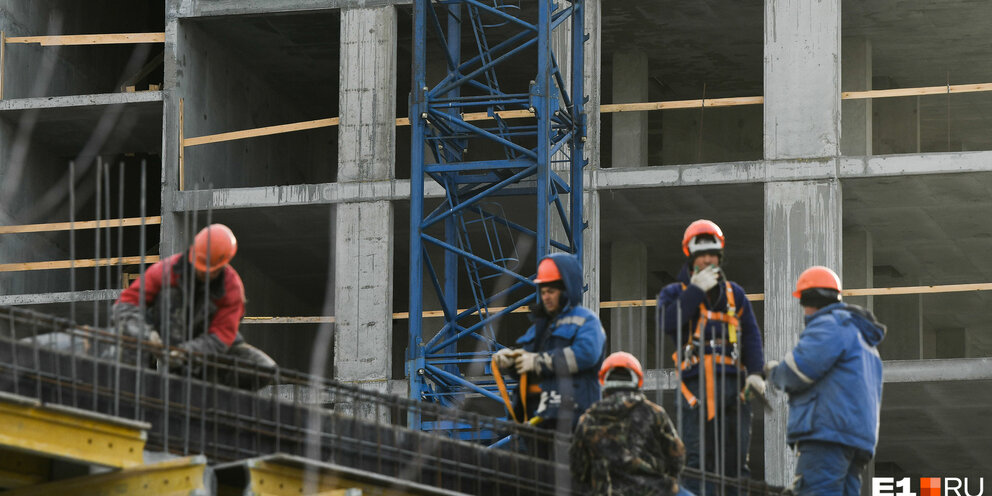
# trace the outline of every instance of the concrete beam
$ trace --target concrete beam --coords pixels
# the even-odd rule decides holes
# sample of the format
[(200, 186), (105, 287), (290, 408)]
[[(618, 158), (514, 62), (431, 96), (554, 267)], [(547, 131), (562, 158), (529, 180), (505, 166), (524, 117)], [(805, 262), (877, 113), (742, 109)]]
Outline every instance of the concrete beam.
[(992, 358), (962, 358), (958, 359), (884, 361), (883, 366), (884, 383), (930, 382), (943, 381), (992, 380)]
[(115, 300), (119, 297), (122, 290), (84, 290), (86, 291), (64, 292), (58, 292), (38, 294), (27, 294), (5, 295), (0, 296), (0, 305), (11, 306), (79, 302), (106, 301)]
[[(261, 208), (287, 206), (332, 204), (354, 202), (370, 202), (386, 200), (408, 200), (410, 196), (410, 180), (384, 180), (355, 183), (330, 183), (224, 189), (175, 192), (177, 212), (197, 210), (204, 211), (208, 208), (216, 210), (247, 208)], [(444, 189), (434, 182), (425, 185), (426, 196), (433, 198), (440, 198), (444, 196)]]
[[(992, 380), (992, 358), (958, 358), (960, 359), (922, 360), (892, 360), (883, 362), (883, 382), (887, 384), (894, 383), (909, 383), (951, 381)], [(664, 390), (675, 390), (678, 386), (675, 369), (647, 369), (645, 373), (644, 391)]]
[(975, 151), (973, 152), (954, 152), (892, 155), (883, 155), (863, 157), (842, 157), (839, 162), (838, 175), (843, 178), (860, 178), (894, 176), (956, 173), (983, 172), (992, 172), (992, 151)]
[(0, 111), (6, 111), (95, 106), (152, 102), (160, 102), (164, 99), (162, 91), (139, 91), (141, 92), (100, 94), (68, 96), (25, 98), (6, 100), (0, 100)]
[(329, 10), (352, 8), (364, 8), (411, 4), (412, 0), (258, 0), (254, 1), (236, 0), (179, 0), (176, 11), (179, 18), (185, 18), (239, 15), (252, 15)]

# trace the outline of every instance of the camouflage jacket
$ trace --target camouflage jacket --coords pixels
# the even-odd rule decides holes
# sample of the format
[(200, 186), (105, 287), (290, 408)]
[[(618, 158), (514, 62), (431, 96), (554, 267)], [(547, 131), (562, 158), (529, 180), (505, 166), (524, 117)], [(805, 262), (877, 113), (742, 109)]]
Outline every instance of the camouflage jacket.
[(685, 448), (665, 410), (660, 406), (646, 399), (640, 391), (625, 390), (615, 392), (591, 406), (580, 419), (574, 435), (570, 451), (570, 463), (573, 476), (582, 484), (590, 488), (593, 495), (632, 496), (637, 495), (671, 495), (678, 492), (677, 480), (685, 462)]

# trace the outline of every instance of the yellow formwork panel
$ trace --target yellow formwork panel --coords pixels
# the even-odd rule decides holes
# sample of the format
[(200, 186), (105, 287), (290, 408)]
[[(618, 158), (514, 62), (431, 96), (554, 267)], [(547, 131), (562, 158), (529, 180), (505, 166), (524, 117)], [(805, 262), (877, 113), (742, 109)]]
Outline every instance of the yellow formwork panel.
[(68, 479), (25, 487), (4, 492), (4, 496), (109, 496), (132, 495), (163, 496), (204, 496), (208, 494), (204, 481), (204, 474), (206, 467), (206, 458), (201, 455), (192, 457), (180, 458), (154, 464), (146, 465), (105, 473)]
[(143, 463), (143, 451), (149, 426), (145, 424), (60, 406), (42, 406), (37, 400), (6, 394), (0, 394), (0, 425), (5, 426), (0, 431), (0, 448), (19, 450), (34, 454), (65, 459), (81, 463), (102, 465), (117, 468), (133, 467)]
[(244, 465), (248, 472), (248, 487), (244, 490), (244, 495), (263, 496), (297, 496), (301, 495), (336, 496), (464, 496), (463, 494), (350, 468), (305, 459), (295, 456), (279, 454), (257, 459), (245, 460)]
[[(318, 469), (310, 480), (306, 480), (304, 469), (263, 461), (252, 461), (247, 464), (250, 477), (249, 486), (245, 494), (256, 496), (298, 496), (302, 494), (318, 496), (350, 496), (348, 489), (359, 489), (360, 486), (337, 477), (323, 474)], [(389, 493), (398, 495), (407, 493)]]
[(12, 451), (0, 450), (0, 488), (7, 489), (40, 483), (49, 480), (52, 460), (42, 456)]

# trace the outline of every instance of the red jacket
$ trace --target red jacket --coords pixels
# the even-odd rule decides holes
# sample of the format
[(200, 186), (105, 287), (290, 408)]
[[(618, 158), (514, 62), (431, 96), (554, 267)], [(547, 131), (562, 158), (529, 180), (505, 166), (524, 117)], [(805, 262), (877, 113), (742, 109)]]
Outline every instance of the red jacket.
[[(245, 303), (246, 299), (243, 283), (239, 275), (231, 266), (227, 265), (222, 270), (222, 275), (224, 282), (224, 295), (211, 301), (218, 308), (211, 317), (209, 332), (214, 335), (227, 346), (231, 346), (237, 336), (240, 322), (244, 314)], [(154, 304), (163, 287), (163, 282), (166, 266), (171, 267), (178, 263), (184, 263), (181, 259), (186, 253), (180, 253), (171, 256), (164, 260), (154, 264), (145, 271), (145, 304), (150, 306)], [(140, 280), (136, 280), (126, 289), (121, 294), (118, 301), (139, 307), (140, 293)], [(169, 286), (176, 286), (179, 281), (179, 270), (170, 271), (170, 281)]]

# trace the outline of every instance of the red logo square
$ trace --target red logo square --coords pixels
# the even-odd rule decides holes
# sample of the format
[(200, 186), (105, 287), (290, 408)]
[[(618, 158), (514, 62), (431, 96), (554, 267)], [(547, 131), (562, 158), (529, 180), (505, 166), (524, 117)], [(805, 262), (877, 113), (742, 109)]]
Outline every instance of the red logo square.
[(941, 496), (941, 478), (937, 477), (924, 477), (920, 479), (920, 496)]

